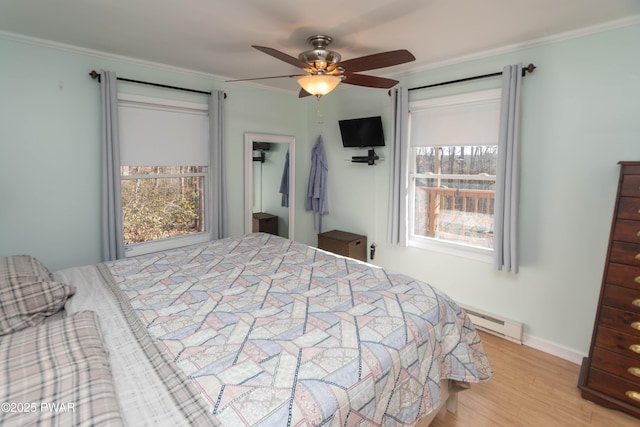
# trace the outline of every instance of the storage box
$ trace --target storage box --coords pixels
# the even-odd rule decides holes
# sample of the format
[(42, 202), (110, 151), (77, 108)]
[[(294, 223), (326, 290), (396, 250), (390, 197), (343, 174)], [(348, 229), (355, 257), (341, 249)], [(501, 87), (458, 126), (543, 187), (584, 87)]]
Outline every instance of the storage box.
[(367, 261), (367, 237), (365, 236), (337, 230), (330, 231), (318, 234), (318, 248), (365, 262)]

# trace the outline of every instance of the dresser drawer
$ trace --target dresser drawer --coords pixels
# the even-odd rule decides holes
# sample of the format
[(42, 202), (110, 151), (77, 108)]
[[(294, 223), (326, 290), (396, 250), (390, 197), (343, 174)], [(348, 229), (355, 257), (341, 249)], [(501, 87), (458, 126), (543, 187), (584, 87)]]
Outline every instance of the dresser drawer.
[(640, 419), (640, 161), (619, 161), (620, 172), (613, 219), (596, 318), (589, 354), (583, 361), (578, 384), (583, 398), (606, 407), (620, 410)]
[(593, 389), (600, 391), (620, 401), (631, 405), (635, 407), (640, 407), (640, 385), (634, 383), (613, 375), (604, 372), (597, 369), (592, 368), (589, 372), (588, 386)]
[(626, 357), (597, 347), (594, 349), (591, 363), (593, 368), (596, 368), (625, 379), (640, 386), (640, 360)]
[(640, 244), (629, 243), (623, 242), (614, 241), (611, 246), (611, 250), (609, 260), (611, 262), (630, 265), (640, 266)]
[(623, 178), (620, 191), (622, 196), (640, 197), (640, 175), (634, 174), (626, 174)]
[(606, 279), (606, 283), (622, 286), (640, 291), (640, 267), (626, 265), (614, 263), (609, 263)]
[(638, 341), (640, 341), (640, 313), (635, 313), (611, 307), (603, 306), (600, 315), (600, 324), (605, 327), (619, 331), (623, 333), (639, 337)]
[(640, 221), (622, 220), (617, 220), (614, 227), (613, 236), (613, 240), (618, 241), (622, 241), (627, 242), (636, 243), (640, 244)]
[(640, 220), (640, 198), (632, 197), (620, 197), (618, 205), (618, 210), (617, 219)]
[(613, 285), (606, 285), (603, 295), (603, 305), (633, 312), (640, 313), (640, 291)]
[(640, 360), (640, 337), (625, 334), (605, 327), (599, 326), (597, 330), (595, 345), (596, 347), (600, 347), (634, 359)]

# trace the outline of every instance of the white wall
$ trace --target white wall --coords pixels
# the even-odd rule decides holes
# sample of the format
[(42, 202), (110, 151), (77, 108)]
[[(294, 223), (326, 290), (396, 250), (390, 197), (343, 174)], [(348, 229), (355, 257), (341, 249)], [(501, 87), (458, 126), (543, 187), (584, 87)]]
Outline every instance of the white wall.
[[(252, 132), (294, 135), (301, 143), (305, 141), (306, 117), (296, 97), (291, 94), (225, 83), (204, 75), (96, 53), (83, 53), (56, 45), (36, 44), (0, 37), (0, 169), (0, 255), (27, 253), (38, 256), (51, 270), (101, 261), (100, 228), (100, 178), (101, 158), (100, 85), (87, 75), (91, 70), (110, 69), (122, 77), (202, 90), (223, 89), (228, 95), (225, 105), (225, 145), (227, 164), (229, 235), (236, 235), (244, 232), (242, 211), (244, 207), (243, 140), (245, 132)], [(183, 99), (198, 99), (206, 102), (206, 96), (131, 84), (121, 84), (122, 90), (126, 92)]]
[[(524, 79), (522, 97), (521, 271), (518, 275), (494, 271), (490, 264), (415, 248), (402, 248), (385, 244), (386, 234), (389, 162), (383, 160), (375, 167), (344, 162), (353, 152), (341, 147), (337, 119), (383, 115), (386, 138), (390, 138), (390, 100), (385, 91), (343, 88), (326, 97), (322, 112), (326, 116), (324, 132), (329, 153), (329, 185), (331, 213), (325, 217), (326, 229), (337, 228), (366, 235), (377, 243), (376, 264), (422, 279), (438, 287), (462, 303), (523, 322), (534, 345), (544, 345), (546, 341), (577, 356), (588, 351), (604, 262), (618, 177), (618, 160), (640, 160), (640, 24), (624, 28), (423, 72), (402, 78), (401, 84), (413, 87), (501, 70), (504, 65), (514, 63), (534, 63), (538, 68)], [(500, 86), (499, 78), (411, 92), (410, 100), (421, 99)], [(309, 108), (308, 121), (313, 124), (315, 110)], [(387, 146), (379, 153), (389, 155)], [(311, 130), (310, 139), (317, 133)]]

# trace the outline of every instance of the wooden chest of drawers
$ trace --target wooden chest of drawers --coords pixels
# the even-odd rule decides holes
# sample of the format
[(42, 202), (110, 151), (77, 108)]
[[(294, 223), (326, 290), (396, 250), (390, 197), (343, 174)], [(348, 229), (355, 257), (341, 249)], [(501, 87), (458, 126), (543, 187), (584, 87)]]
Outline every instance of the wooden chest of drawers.
[(357, 234), (336, 230), (331, 231), (318, 234), (318, 248), (365, 262), (367, 261), (367, 237)]
[(579, 381), (582, 397), (604, 406), (620, 410), (640, 418), (640, 162), (620, 162), (621, 171), (602, 285), (589, 355), (583, 362)]

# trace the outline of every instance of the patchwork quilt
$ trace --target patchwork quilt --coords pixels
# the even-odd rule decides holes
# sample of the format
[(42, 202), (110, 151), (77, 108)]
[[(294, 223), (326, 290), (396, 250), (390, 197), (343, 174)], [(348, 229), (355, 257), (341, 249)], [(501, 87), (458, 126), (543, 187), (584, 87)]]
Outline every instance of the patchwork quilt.
[(209, 410), (223, 426), (302, 426), (335, 425), (409, 426), (441, 404), (440, 380), (449, 379), (470, 383), (489, 380), (492, 370), (479, 338), (468, 316), (445, 294), (425, 283), (364, 263), (335, 255), (272, 235), (258, 233), (215, 241), (211, 243), (120, 260), (103, 265), (113, 282), (125, 295), (139, 320), (201, 394)]

